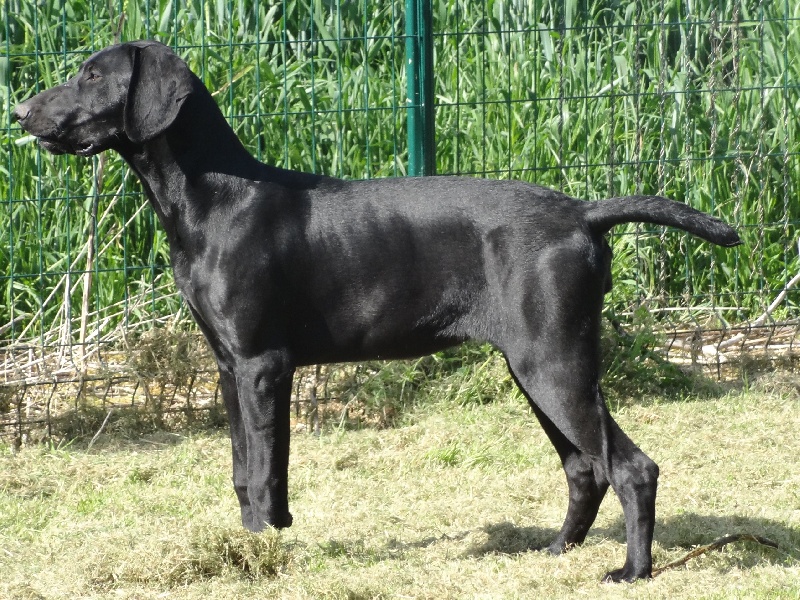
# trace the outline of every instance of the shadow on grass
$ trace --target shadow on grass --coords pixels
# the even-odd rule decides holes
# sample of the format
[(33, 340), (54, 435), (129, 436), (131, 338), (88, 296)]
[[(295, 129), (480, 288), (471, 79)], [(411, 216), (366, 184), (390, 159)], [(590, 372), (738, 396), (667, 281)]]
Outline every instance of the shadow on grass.
[(784, 523), (764, 518), (746, 517), (738, 515), (703, 515), (687, 512), (657, 521), (655, 532), (655, 540), (664, 548), (683, 548), (688, 550), (694, 547), (708, 544), (724, 536), (738, 534), (746, 534), (763, 537), (773, 541), (779, 546), (775, 549), (752, 542), (737, 542), (734, 547), (747, 550), (747, 554), (754, 559), (752, 566), (765, 560), (772, 564), (800, 564), (800, 528), (792, 527)]
[(464, 556), (477, 557), (489, 554), (517, 554), (530, 551), (538, 551), (544, 549), (556, 536), (558, 531), (554, 529), (537, 527), (520, 527), (508, 522), (501, 522), (494, 524), (483, 526), (482, 531), (488, 536), (486, 540), (467, 549)]
[[(749, 569), (765, 564), (790, 567), (800, 563), (800, 530), (768, 519), (741, 517), (736, 515), (726, 516), (700, 515), (692, 512), (657, 521), (655, 533), (655, 568), (669, 561), (664, 555), (686, 552), (732, 534), (748, 534), (769, 539), (779, 544), (777, 549), (747, 541), (734, 542), (724, 548), (734, 551), (725, 558), (730, 568)], [(372, 547), (364, 540), (331, 540), (318, 546), (326, 557), (345, 557), (356, 562), (379, 562), (402, 557), (406, 551), (432, 547), (438, 544), (464, 540), (473, 536), (480, 538), (460, 555), (465, 558), (477, 558), (496, 554), (515, 555), (545, 549), (558, 533), (556, 529), (532, 526), (518, 526), (512, 523), (501, 521), (473, 530), (424, 538), (413, 541), (390, 540), (383, 548)], [(609, 527), (591, 529), (585, 546), (593, 546), (603, 539), (609, 539), (621, 544), (626, 544), (624, 520), (622, 516)]]
[[(662, 549), (683, 549), (688, 551), (696, 547), (709, 544), (727, 535), (738, 534), (748, 534), (769, 539), (779, 544), (777, 550), (754, 542), (738, 542), (730, 546), (740, 551), (735, 561), (738, 568), (750, 568), (766, 562), (772, 565), (796, 565), (800, 563), (800, 530), (769, 519), (743, 517), (736, 515), (725, 516), (703, 515), (692, 513), (684, 513), (664, 520), (657, 520), (655, 531), (655, 543)], [(465, 556), (481, 556), (489, 554), (506, 554), (510, 555), (544, 549), (557, 535), (557, 530), (534, 527), (521, 527), (505, 521), (485, 526), (483, 530), (489, 538), (465, 551)], [(618, 520), (609, 527), (591, 529), (586, 544), (591, 546), (593, 538), (607, 538), (622, 544), (626, 543), (624, 518), (620, 516)]]
[(488, 533), (488, 540), (479, 544), (474, 544), (462, 553), (462, 557), (479, 557), (489, 554), (517, 554), (533, 550), (539, 550), (548, 544), (556, 535), (556, 530), (536, 527), (518, 527), (506, 521), (470, 530), (425, 537), (417, 540), (403, 541), (392, 538), (380, 547), (374, 546), (362, 538), (349, 540), (333, 539), (318, 544), (318, 551), (327, 558), (345, 558), (357, 563), (374, 562), (401, 558), (409, 551), (432, 548), (438, 545), (464, 541), (473, 536), (483, 537)]
[(317, 551), (326, 558), (344, 559), (357, 564), (372, 564), (394, 559), (402, 559), (407, 551), (428, 548), (441, 543), (455, 542), (463, 540), (473, 533), (473, 531), (464, 531), (459, 533), (445, 534), (438, 536), (431, 536), (413, 541), (402, 541), (392, 537), (383, 545), (373, 545), (363, 538), (351, 539), (331, 539), (316, 544)]

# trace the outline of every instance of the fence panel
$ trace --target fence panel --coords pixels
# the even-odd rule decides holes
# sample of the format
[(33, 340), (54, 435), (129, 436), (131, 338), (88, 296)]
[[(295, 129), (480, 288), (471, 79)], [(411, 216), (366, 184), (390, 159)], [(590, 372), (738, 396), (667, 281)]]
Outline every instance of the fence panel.
[[(779, 336), (793, 349), (797, 293), (778, 294), (799, 269), (796, 227), (798, 223), (800, 64), (791, 58), (800, 55), (800, 4), (749, 0), (736, 3), (665, 1), (656, 3), (548, 2), (541, 0), (435, 0), (431, 5), (436, 172), (536, 181), (586, 199), (637, 193), (661, 193), (735, 222), (746, 245), (735, 251), (713, 248), (683, 233), (636, 225), (618, 228), (613, 235), (615, 288), (609, 298), (609, 314), (623, 322), (645, 311), (672, 333), (670, 348), (675, 357), (688, 348), (694, 361), (701, 345), (727, 343), (732, 326), (756, 322), (771, 343)], [(354, 178), (406, 175), (408, 156), (405, 1), (284, 0), (280, 2), (190, 0), (66, 0), (48, 3), (4, 0), (0, 38), (0, 88), (3, 110), (0, 149), (0, 358), (2, 362), (0, 409), (16, 414), (5, 421), (18, 423), (35, 386), (76, 385), (75, 398), (86, 394), (86, 381), (99, 380), (105, 398), (115, 377), (134, 378), (132, 395), (152, 396), (145, 369), (137, 371), (130, 354), (158, 326), (182, 333), (189, 319), (172, 282), (165, 239), (135, 178), (117, 155), (88, 159), (46, 155), (9, 119), (14, 104), (65, 79), (94, 51), (120, 40), (156, 38), (174, 47), (209, 87), (239, 136), (259, 159), (280, 166)], [(213, 395), (213, 369), (208, 365), (206, 381), (186, 393)], [(730, 348), (742, 350), (752, 337), (743, 336)]]

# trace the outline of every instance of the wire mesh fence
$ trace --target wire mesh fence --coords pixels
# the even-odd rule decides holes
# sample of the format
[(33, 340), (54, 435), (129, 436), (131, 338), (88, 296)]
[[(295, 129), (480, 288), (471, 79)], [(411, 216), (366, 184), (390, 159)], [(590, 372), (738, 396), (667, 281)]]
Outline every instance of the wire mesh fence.
[[(797, 335), (794, 276), (798, 271), (796, 194), (800, 180), (797, 115), (800, 98), (800, 5), (762, 0), (733, 3), (668, 1), (649, 3), (522, 0), (435, 0), (431, 5), (434, 114), (433, 140), (437, 172), (535, 181), (588, 200), (635, 193), (664, 194), (736, 223), (745, 245), (737, 251), (715, 249), (684, 234), (636, 225), (618, 228), (612, 237), (615, 287), (607, 301), (610, 320), (622, 324), (644, 319), (664, 334), (663, 350), (672, 360), (716, 365), (743, 353), (792, 354)], [(151, 402), (157, 397), (170, 406), (213, 405), (216, 394), (212, 364), (201, 350), (193, 351), (194, 367), (165, 382), (134, 358), (156, 332), (164, 332), (170, 348), (192, 325), (173, 285), (165, 239), (134, 176), (118, 156), (105, 154), (90, 160), (45, 154), (9, 119), (13, 106), (33, 93), (64, 81), (92, 52), (117, 41), (154, 37), (172, 46), (209, 87), (242, 141), (261, 161), (353, 179), (407, 175), (408, 151), (405, 3), (393, 1), (293, 0), (265, 3), (249, 0), (65, 0), (47, 3), (4, 0), (0, 38), (0, 91), (2, 95), (0, 288), (0, 406), (4, 427), (21, 433), (24, 421), (48, 422), (58, 403), (76, 408), (89, 396), (102, 407)]]

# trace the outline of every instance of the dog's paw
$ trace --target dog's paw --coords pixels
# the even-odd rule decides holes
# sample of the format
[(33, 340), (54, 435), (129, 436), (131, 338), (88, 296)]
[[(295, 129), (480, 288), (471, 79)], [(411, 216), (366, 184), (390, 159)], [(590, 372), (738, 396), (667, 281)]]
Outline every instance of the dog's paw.
[(571, 548), (558, 539), (547, 546), (542, 547), (541, 551), (545, 552), (554, 556), (558, 556), (564, 553)]
[(280, 514), (271, 514), (261, 518), (255, 515), (251, 508), (247, 507), (242, 509), (242, 523), (245, 529), (255, 533), (258, 533), (268, 528), (282, 529), (290, 527), (293, 522), (293, 516), (287, 511)]
[(293, 522), (293, 518), (290, 512), (286, 511), (283, 512), (269, 515), (266, 521), (267, 525), (279, 529), (287, 528), (291, 526)]
[(650, 569), (635, 570), (627, 565), (622, 568), (608, 572), (601, 580), (605, 583), (623, 583), (621, 582), (632, 583), (641, 579), (651, 579), (651, 574)]

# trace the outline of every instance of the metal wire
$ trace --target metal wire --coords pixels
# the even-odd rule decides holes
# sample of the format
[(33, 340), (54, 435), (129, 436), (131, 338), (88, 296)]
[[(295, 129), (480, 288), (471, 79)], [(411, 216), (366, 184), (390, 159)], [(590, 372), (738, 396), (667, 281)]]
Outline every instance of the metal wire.
[[(633, 193), (662, 193), (735, 222), (747, 245), (741, 250), (718, 250), (684, 235), (648, 226), (619, 227), (613, 236), (615, 288), (608, 298), (608, 312), (630, 322), (643, 306), (663, 331), (713, 331), (758, 318), (800, 267), (796, 245), (800, 206), (793, 201), (800, 182), (800, 72), (790, 59), (799, 52), (800, 11), (790, 3), (754, 0), (726, 5), (708, 0), (625, 4), (531, 0), (439, 0), (432, 3), (434, 66), (436, 172), (529, 179), (586, 199)], [(408, 156), (405, 1), (282, 0), (276, 5), (249, 0), (187, 3), (150, 0), (35, 3), (4, 0), (0, 62), (3, 123), (0, 144), (0, 224), (0, 344), (0, 385), (89, 379), (109, 370), (125, 339), (156, 328), (192, 328), (171, 281), (164, 236), (136, 180), (118, 157), (86, 160), (49, 156), (31, 144), (18, 144), (25, 134), (9, 119), (15, 102), (67, 78), (82, 59), (115, 40), (154, 37), (168, 43), (201, 75), (239, 135), (259, 159), (281, 166), (356, 178), (405, 175)], [(776, 331), (797, 317), (798, 294), (792, 289), (767, 320)]]

